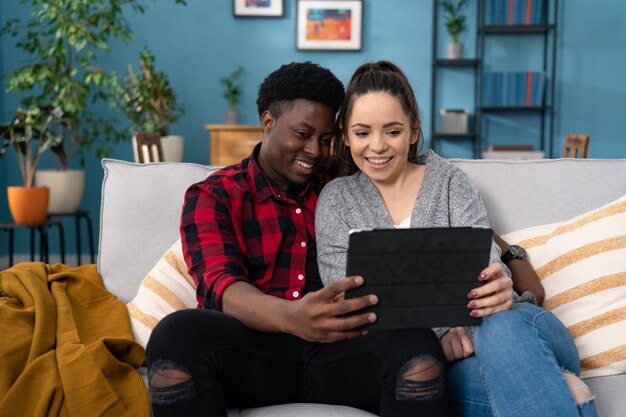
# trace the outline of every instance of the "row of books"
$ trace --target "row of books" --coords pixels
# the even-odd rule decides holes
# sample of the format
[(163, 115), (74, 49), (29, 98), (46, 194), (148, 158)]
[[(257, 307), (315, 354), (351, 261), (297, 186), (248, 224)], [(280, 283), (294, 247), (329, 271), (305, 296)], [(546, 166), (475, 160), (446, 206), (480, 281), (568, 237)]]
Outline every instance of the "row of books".
[(521, 107), (542, 106), (544, 99), (544, 93), (546, 81), (546, 77), (543, 72), (531, 71), (523, 72), (487, 72), (483, 74), (482, 87), (482, 100), (483, 106), (504, 107)]
[(545, 24), (547, 20), (547, 0), (488, 0), (486, 15), (488, 25), (534, 25)]

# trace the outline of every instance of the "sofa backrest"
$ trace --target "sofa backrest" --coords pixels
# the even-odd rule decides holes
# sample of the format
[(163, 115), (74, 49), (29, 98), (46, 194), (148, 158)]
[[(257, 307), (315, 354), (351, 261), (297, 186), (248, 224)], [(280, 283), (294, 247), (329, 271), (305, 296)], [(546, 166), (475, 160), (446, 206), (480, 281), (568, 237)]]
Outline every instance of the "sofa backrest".
[[(179, 236), (179, 221), (184, 193), (189, 185), (205, 178), (218, 168), (188, 163), (167, 163), (137, 164), (104, 158), (102, 163), (105, 173), (103, 182), (98, 261), (98, 269), (108, 289), (126, 302), (134, 297), (141, 280), (163, 254)], [(501, 234), (525, 227), (562, 221), (611, 201), (626, 194), (626, 160), (557, 159), (553, 160), (519, 161), (468, 160), (451, 160), (469, 174), (478, 186), (486, 206), (492, 227)]]
[(478, 187), (487, 209), (490, 224), (495, 231), (501, 234), (527, 227), (563, 221), (612, 201), (626, 194), (626, 159), (547, 159), (518, 161), (472, 160), (453, 159), (452, 162), (470, 175)]

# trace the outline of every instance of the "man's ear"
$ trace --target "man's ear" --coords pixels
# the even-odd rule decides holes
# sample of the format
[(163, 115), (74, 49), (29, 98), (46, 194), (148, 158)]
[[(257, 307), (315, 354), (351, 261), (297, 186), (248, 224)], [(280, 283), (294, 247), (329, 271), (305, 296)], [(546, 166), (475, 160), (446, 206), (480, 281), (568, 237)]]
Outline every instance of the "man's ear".
[(265, 110), (261, 115), (260, 119), (262, 127), (263, 127), (264, 131), (268, 132), (268, 131), (272, 130), (273, 127), (276, 121), (276, 120), (270, 111), (271, 110)]

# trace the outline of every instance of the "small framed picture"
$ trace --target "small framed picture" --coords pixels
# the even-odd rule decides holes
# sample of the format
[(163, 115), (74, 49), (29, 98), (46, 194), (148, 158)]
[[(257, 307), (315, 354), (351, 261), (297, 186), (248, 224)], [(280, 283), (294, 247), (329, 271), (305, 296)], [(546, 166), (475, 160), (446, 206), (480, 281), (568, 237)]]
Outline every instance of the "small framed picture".
[(362, 41), (362, 0), (298, 0), (296, 34), (296, 45), (298, 50), (360, 50)]
[(283, 4), (284, 0), (233, 0), (233, 14), (237, 17), (283, 17)]

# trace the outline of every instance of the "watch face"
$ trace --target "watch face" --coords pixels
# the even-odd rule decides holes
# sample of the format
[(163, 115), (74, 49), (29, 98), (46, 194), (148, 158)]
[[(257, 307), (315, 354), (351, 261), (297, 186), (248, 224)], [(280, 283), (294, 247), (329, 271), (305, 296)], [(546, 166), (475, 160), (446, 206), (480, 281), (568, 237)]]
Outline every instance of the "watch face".
[(510, 245), (509, 250), (512, 255), (514, 259), (525, 259), (527, 255), (525, 250), (521, 247), (516, 245)]

